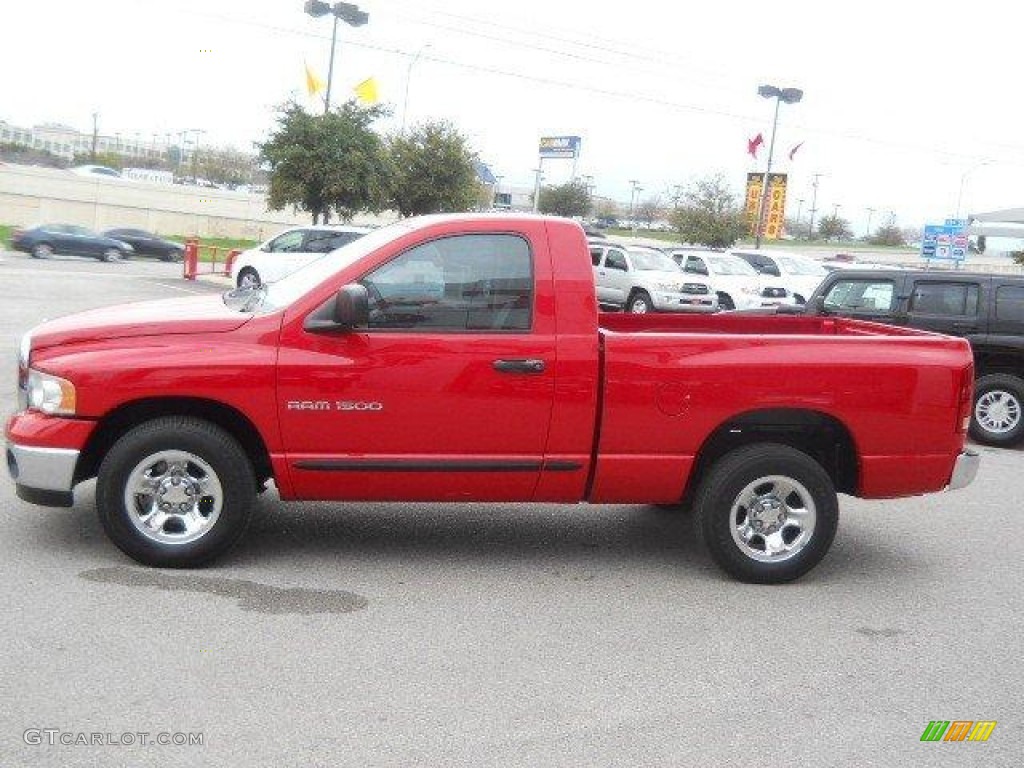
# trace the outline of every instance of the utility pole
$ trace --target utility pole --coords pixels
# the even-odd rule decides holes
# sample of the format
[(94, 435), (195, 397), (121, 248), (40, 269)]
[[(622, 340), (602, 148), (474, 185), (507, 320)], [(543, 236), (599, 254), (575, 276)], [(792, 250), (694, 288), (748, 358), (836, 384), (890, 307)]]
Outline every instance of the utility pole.
[(803, 198), (798, 199), (798, 209), (795, 223), (798, 228), (799, 224), (802, 217), (802, 210), (804, 202), (805, 202)]
[(869, 207), (866, 208), (867, 214), (867, 221), (865, 235), (865, 239), (870, 238), (871, 228), (871, 222), (873, 214), (876, 209)]
[(533, 201), (533, 212), (536, 213), (539, 209), (539, 198), (542, 176), (542, 158), (538, 164), (538, 168), (534, 169), (535, 175), (535, 179)]
[(630, 200), (629, 213), (630, 225), (634, 238), (636, 233), (636, 227), (634, 215), (634, 201), (637, 193), (643, 189), (639, 185), (639, 181), (635, 180), (630, 180), (629, 182), (632, 186)]
[(98, 128), (98, 112), (92, 112), (93, 126), (91, 148), (91, 162), (95, 165), (97, 158)]
[(814, 224), (814, 219), (817, 211), (816, 204), (816, 200), (819, 184), (819, 179), (823, 174), (813, 174), (813, 180), (812, 185), (813, 191), (810, 211), (808, 231), (808, 240), (813, 240)]

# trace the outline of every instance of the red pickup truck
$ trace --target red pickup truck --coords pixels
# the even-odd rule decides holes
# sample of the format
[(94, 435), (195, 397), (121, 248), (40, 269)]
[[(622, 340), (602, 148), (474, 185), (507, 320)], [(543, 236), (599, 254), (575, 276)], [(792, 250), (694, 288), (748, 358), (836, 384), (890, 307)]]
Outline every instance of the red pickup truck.
[(870, 499), (914, 495), (967, 485), (977, 470), (978, 455), (964, 449), (972, 392), (972, 356), (966, 340), (852, 320), (795, 316), (599, 315), (585, 233), (571, 220), (531, 216), (461, 215), (410, 219), (378, 230), (271, 285), (213, 296), (141, 303), (87, 312), (44, 323), (25, 336), (20, 353), (20, 410), (6, 424), (7, 462), (21, 498), (41, 505), (69, 506), (74, 486), (95, 476), (98, 514), (113, 543), (141, 563), (174, 567), (197, 566), (223, 553), (244, 532), (256, 495), (272, 480), (283, 500), (650, 503), (693, 507), (712, 557), (732, 576), (753, 582), (782, 582), (801, 576), (825, 556), (838, 526), (837, 491)]

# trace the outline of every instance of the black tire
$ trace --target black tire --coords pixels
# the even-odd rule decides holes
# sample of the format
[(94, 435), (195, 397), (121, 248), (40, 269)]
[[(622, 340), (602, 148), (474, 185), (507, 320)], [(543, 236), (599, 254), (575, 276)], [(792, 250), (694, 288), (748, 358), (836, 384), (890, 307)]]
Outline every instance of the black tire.
[(100, 256), (100, 260), (104, 262), (111, 262), (120, 260), (122, 257), (121, 251), (116, 248), (106, 248)]
[(641, 314), (653, 313), (655, 310), (654, 305), (648, 293), (642, 290), (637, 290), (632, 293), (626, 303), (625, 311), (630, 313)]
[[(96, 506), (103, 528), (116, 546), (138, 562), (155, 567), (185, 568), (205, 564), (229, 550), (246, 530), (254, 505), (256, 482), (251, 462), (239, 443), (223, 429), (203, 420), (189, 417), (165, 417), (141, 424), (123, 435), (106, 454), (99, 469), (96, 488)], [(144, 474), (147, 462), (167, 455), (175, 460), (155, 461), (150, 469), (163, 465), (166, 471), (161, 473), (163, 490), (133, 495), (130, 510), (128, 499), (128, 485), (153, 476)], [(156, 512), (158, 499), (172, 509), (163, 525), (144, 534), (146, 505)], [(184, 520), (190, 515), (177, 513), (178, 501), (182, 508), (194, 502), (195, 538), (190, 539)], [(202, 465), (213, 473), (214, 488), (194, 484), (193, 479), (209, 477)], [(176, 463), (187, 465), (187, 473), (177, 474), (173, 468)], [(151, 506), (144, 498), (152, 496)], [(183, 455), (192, 458), (179, 462)]]
[(247, 279), (252, 281), (249, 285), (254, 288), (259, 287), (262, 283), (261, 279), (257, 271), (251, 267), (244, 267), (239, 273), (237, 279), (237, 287), (241, 288), (246, 286)]
[(31, 254), (33, 258), (42, 259), (46, 259), (53, 255), (54, 251), (53, 247), (48, 243), (38, 243), (32, 247)]
[(970, 436), (980, 443), (997, 446), (1011, 446), (1024, 439), (1024, 380), (1016, 376), (1008, 374), (990, 374), (976, 380), (974, 402), (969, 430)]
[(735, 309), (735, 304), (728, 293), (718, 293), (719, 301), (719, 308), (726, 311)]
[(800, 294), (794, 292), (794, 299), (797, 305), (806, 305), (806, 299)]
[[(838, 524), (838, 500), (832, 480), (819, 463), (806, 454), (787, 446), (770, 443), (760, 443), (737, 449), (720, 458), (708, 471), (695, 496), (695, 508), (699, 516), (703, 539), (712, 557), (721, 568), (736, 579), (750, 583), (773, 584), (791, 581), (805, 574), (825, 556), (834, 538)], [(769, 532), (774, 543), (793, 548), (790, 552), (782, 551), (775, 558), (768, 550), (768, 538), (755, 530), (756, 525)], [(789, 521), (772, 530), (760, 516), (786, 516), (788, 521), (805, 520), (803, 527)], [(744, 499), (758, 499), (758, 509), (743, 504)], [(751, 534), (749, 539), (744, 538), (741, 528)], [(795, 486), (798, 490), (787, 493), (784, 489)], [(802, 510), (802, 515), (792, 514), (794, 510)]]

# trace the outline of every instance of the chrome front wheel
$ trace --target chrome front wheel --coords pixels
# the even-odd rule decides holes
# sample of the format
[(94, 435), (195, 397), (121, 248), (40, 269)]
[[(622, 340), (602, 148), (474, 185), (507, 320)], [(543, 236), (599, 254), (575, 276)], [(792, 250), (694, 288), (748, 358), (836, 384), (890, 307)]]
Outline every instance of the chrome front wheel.
[(132, 523), (143, 536), (158, 543), (178, 545), (195, 541), (210, 531), (217, 521), (224, 504), (224, 493), (218, 476), (209, 464), (194, 454), (183, 451), (162, 451), (145, 458), (137, 464), (130, 474), (125, 488), (123, 501)]

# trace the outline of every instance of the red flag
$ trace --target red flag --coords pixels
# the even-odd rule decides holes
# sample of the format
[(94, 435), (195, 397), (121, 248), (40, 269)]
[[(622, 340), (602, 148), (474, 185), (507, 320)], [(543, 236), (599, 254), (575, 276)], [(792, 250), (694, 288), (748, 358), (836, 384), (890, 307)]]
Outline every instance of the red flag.
[(789, 159), (792, 161), (794, 157), (798, 150), (802, 147), (804, 142), (800, 142), (791, 149), (789, 153)]
[(757, 159), (757, 151), (764, 142), (763, 135), (759, 133), (753, 138), (748, 141), (748, 148), (747, 152), (754, 158)]

